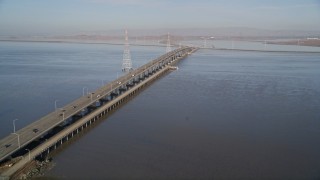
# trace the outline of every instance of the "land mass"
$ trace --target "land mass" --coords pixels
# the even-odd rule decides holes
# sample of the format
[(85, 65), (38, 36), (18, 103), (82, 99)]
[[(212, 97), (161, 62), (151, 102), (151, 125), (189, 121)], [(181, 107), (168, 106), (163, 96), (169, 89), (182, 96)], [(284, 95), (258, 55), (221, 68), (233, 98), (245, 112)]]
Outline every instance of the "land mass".
[(316, 38), (309, 38), (305, 39), (298, 40), (282, 41), (273, 41), (267, 42), (267, 44), (271, 44), (286, 45), (292, 45), (305, 46), (309, 46), (320, 47), (320, 39)]

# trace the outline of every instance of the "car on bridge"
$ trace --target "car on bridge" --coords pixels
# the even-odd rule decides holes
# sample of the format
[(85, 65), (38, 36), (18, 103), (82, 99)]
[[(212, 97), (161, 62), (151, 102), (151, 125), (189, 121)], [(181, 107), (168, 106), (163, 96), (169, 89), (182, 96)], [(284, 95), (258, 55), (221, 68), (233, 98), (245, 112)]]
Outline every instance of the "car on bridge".
[(11, 146), (11, 144), (6, 144), (5, 147), (7, 148)]

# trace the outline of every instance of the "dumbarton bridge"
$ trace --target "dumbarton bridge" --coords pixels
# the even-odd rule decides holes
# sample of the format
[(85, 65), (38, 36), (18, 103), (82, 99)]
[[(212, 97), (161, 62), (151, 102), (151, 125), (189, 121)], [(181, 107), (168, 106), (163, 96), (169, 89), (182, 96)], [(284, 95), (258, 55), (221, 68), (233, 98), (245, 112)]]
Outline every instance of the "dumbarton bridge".
[[(11, 179), (17, 171), (19, 171), (36, 158), (53, 150), (67, 141), (82, 130), (99, 120), (123, 103), (153, 81), (155, 80), (166, 72), (171, 70), (175, 64), (198, 49), (191, 47), (182, 47), (174, 50), (163, 55), (109, 83), (100, 88), (95, 91), (81, 97), (59, 109), (46, 115), (23, 128), (7, 136), (0, 140), (0, 166), (7, 163), (6, 167), (1, 169), (0, 180), (4, 180)], [(10, 162), (10, 158), (17, 156), (17, 154), (21, 154), (16, 162)]]

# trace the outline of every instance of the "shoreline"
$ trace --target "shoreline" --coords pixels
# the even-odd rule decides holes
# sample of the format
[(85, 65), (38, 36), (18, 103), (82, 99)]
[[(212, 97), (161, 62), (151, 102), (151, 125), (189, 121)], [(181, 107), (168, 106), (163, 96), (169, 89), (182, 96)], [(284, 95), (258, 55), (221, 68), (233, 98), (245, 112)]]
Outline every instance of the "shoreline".
[[(41, 43), (61, 43), (80, 44), (102, 44), (119, 46), (119, 45), (123, 46), (124, 44), (125, 43), (115, 42), (91, 41), (71, 40), (53, 40), (55, 39), (49, 40), (42, 40), (22, 39), (0, 39), (0, 42), (22, 42)], [(320, 53), (320, 51), (300, 51), (272, 50), (244, 49), (240, 49), (220, 48), (199, 48), (202, 49), (212, 50), (231, 51), (238, 51), (257, 52), (276, 53), (311, 53), (315, 54)], [(156, 44), (146, 44), (132, 43), (131, 46), (143, 46), (162, 47), (166, 47), (166, 45)], [(293, 44), (284, 44), (284, 42), (267, 42), (268, 44), (283, 45), (295, 45)], [(310, 47), (320, 47), (320, 46), (307, 46)], [(179, 46), (176, 44), (172, 44), (172, 46)]]
[(292, 45), (301, 46), (316, 47), (320, 47), (320, 39), (298, 39), (298, 40), (282, 41), (268, 41), (267, 44), (286, 45)]
[(218, 50), (225, 51), (241, 51), (254, 52), (258, 52), (273, 53), (311, 53), (315, 54), (319, 53), (320, 55), (320, 51), (287, 51), (281, 50), (277, 51), (273, 50), (258, 50), (242, 49), (235, 49), (219, 48), (203, 48), (206, 49)]
[[(23, 39), (19, 40), (9, 39), (0, 39), (0, 42), (27, 42), (44, 43), (62, 43), (79, 44), (99, 44), (116, 45), (126, 45), (123, 43), (112, 42), (108, 42), (90, 41), (86, 41), (68, 40), (33, 40)], [(143, 44), (133, 43), (129, 45), (136, 46), (153, 46), (162, 47), (166, 47), (165, 45), (157, 44)]]

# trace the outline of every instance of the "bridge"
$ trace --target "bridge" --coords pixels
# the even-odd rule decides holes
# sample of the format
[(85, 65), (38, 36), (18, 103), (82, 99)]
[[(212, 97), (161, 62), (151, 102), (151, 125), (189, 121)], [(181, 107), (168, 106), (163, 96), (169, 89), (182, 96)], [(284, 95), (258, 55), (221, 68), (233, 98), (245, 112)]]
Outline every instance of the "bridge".
[(11, 164), (1, 172), (0, 179), (10, 179), (17, 171), (26, 166), (30, 161), (43, 154), (47, 154), (53, 149), (67, 141), (82, 130), (109, 113), (126, 100), (135, 94), (148, 84), (155, 80), (166, 72), (173, 69), (172, 66), (198, 49), (191, 47), (182, 47), (174, 50), (163, 55), (138, 68), (92, 92), (79, 98), (59, 109), (52, 112), (21, 129), (7, 136), (0, 140), (0, 164), (9, 161), (11, 157), (20, 152), (22, 154), (20, 160)]

